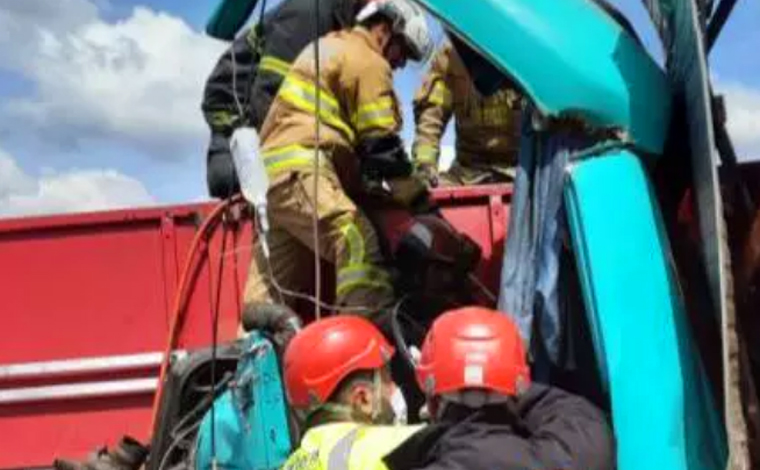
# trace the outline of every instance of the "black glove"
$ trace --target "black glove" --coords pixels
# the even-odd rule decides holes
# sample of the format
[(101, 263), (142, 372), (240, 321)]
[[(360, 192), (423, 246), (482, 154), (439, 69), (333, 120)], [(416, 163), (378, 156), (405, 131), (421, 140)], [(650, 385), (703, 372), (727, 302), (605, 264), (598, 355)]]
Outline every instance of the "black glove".
[(390, 195), (393, 200), (399, 204), (411, 210), (416, 214), (420, 208), (429, 204), (429, 194), (426, 184), (418, 178), (413, 176), (409, 177), (391, 179), (387, 182), (390, 189)]
[(230, 149), (229, 139), (223, 135), (214, 133), (212, 135), (207, 157), (207, 182), (210, 197), (225, 199), (235, 194), (240, 191), (240, 186)]
[(360, 157), (360, 166), (362, 175), (367, 179), (374, 181), (378, 181), (406, 177), (412, 174), (412, 166), (404, 148), (403, 143), (398, 135), (394, 134), (386, 136), (365, 138), (359, 142), (357, 150)]

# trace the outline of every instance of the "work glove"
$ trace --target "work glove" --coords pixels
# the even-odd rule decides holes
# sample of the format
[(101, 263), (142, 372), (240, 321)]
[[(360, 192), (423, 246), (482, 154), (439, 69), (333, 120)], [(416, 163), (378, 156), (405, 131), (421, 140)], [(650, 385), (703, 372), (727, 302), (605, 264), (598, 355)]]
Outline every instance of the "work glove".
[(297, 314), (287, 306), (280, 304), (248, 304), (244, 309), (242, 315), (242, 320), (243, 328), (247, 331), (259, 330), (270, 333), (281, 347), (285, 348), (289, 342), (302, 327), (301, 321)]
[(415, 176), (395, 178), (387, 181), (388, 186), (393, 200), (405, 207), (410, 208), (420, 203), (422, 199), (427, 199), (428, 193), (426, 184), (422, 180)]
[(436, 188), (439, 184), (438, 171), (434, 165), (424, 164), (417, 164), (415, 168), (415, 176), (422, 181), (426, 183), (429, 188)]

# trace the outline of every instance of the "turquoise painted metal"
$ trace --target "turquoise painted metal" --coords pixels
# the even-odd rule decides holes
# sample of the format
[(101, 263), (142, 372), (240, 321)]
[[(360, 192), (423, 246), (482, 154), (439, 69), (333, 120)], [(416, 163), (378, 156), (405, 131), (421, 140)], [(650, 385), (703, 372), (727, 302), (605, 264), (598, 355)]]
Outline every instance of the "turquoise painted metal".
[(565, 201), (595, 347), (611, 399), (614, 428), (618, 444), (618, 469), (625, 470), (651, 468), (675, 470), (723, 470), (727, 459), (726, 440), (721, 422), (694, 344), (671, 265), (670, 250), (655, 198), (639, 158), (628, 150), (612, 150), (604, 154), (569, 165)]
[[(231, 387), (215, 400), (214, 408), (215, 435), (212, 453), (211, 412), (207, 412), (201, 423), (196, 444), (195, 470), (211, 470), (217, 468), (235, 470), (278, 470), (292, 451), (292, 446), (287, 407), (276, 353), (271, 342), (256, 332), (252, 333), (243, 340), (245, 352), (241, 358)], [(217, 466), (213, 467), (212, 458), (215, 454)]]
[(668, 82), (663, 72), (646, 51), (605, 12), (589, 0), (418, 0), (430, 11), (467, 42), (515, 80), (530, 97), (543, 114), (553, 116), (571, 113), (580, 115), (593, 125), (623, 129), (630, 142), (648, 153), (658, 154), (662, 151), (668, 129), (671, 99)]
[(259, 0), (221, 0), (206, 26), (206, 34), (217, 39), (228, 41), (233, 41), (238, 32), (249, 18), (258, 1)]

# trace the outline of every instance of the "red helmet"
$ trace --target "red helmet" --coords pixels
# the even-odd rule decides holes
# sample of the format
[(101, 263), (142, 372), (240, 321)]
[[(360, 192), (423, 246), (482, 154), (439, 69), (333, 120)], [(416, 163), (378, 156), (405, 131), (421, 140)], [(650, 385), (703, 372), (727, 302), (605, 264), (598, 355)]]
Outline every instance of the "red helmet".
[(394, 353), (394, 349), (379, 330), (369, 320), (353, 315), (339, 315), (311, 323), (296, 335), (288, 345), (284, 357), (284, 378), (286, 390), (291, 406), (302, 409), (309, 409), (322, 405), (328, 400), (342, 380), (353, 372), (378, 369), (388, 362)]
[(482, 307), (466, 307), (446, 312), (436, 319), (425, 339), (416, 373), (419, 386), (430, 397), (471, 389), (482, 390), (508, 396), (515, 396), (528, 386), (530, 374), (523, 341), (516, 326), (510, 318), (503, 313)]

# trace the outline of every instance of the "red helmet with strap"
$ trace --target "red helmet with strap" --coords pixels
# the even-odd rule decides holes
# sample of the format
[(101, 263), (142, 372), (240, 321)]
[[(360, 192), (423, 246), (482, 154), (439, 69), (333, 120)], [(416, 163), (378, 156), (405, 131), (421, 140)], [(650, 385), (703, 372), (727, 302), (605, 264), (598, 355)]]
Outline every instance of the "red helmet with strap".
[(513, 396), (522, 392), (530, 382), (530, 372), (527, 364), (524, 344), (516, 325), (507, 315), (490, 309), (479, 307), (465, 307), (444, 313), (434, 322), (424, 341), (416, 373), (419, 386), (429, 396), (436, 396), (471, 390), (481, 390), (503, 396)]
[(341, 382), (349, 375), (358, 371), (379, 369), (389, 361), (395, 351), (382, 334), (369, 320), (353, 315), (340, 315), (313, 322), (296, 335), (289, 344), (284, 355), (284, 378), (286, 391), (290, 404), (295, 408), (311, 410), (326, 403)]

